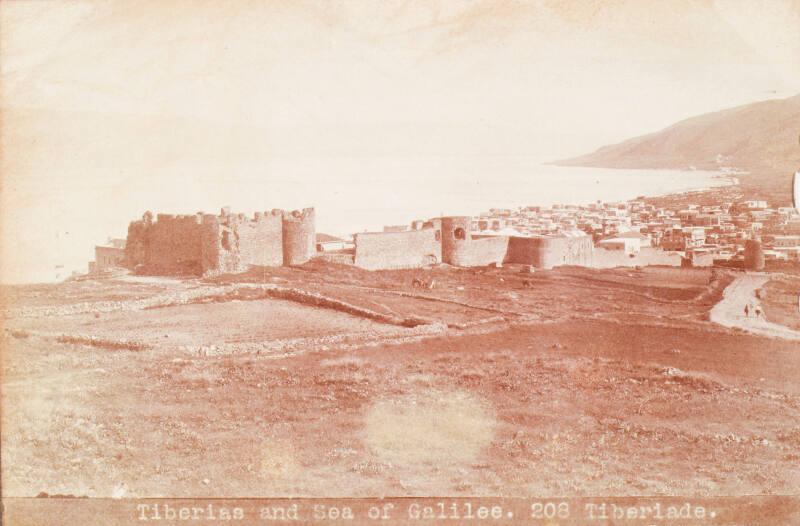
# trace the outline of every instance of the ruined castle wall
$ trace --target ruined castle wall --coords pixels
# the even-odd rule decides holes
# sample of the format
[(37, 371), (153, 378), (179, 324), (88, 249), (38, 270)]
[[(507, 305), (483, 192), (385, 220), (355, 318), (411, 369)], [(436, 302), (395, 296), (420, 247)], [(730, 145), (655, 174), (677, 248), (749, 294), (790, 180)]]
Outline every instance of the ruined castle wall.
[(182, 216), (176, 216), (165, 214), (159, 214), (156, 221), (151, 224), (145, 226), (144, 245), (144, 265), (148, 273), (161, 274), (201, 274), (203, 269), (203, 258), (202, 254), (203, 240), (203, 224), (196, 215)]
[(148, 225), (143, 221), (134, 221), (129, 224), (125, 250), (125, 255), (123, 265), (128, 268), (133, 269), (146, 263), (146, 253)]
[(509, 236), (491, 236), (481, 237), (475, 236), (456, 251), (458, 266), (470, 267), (477, 266), (485, 266), (493, 264), (503, 263), (506, 258), (508, 250), (509, 240)]
[(217, 271), (222, 272), (238, 272), (246, 270), (250, 265), (265, 266), (279, 266), (283, 264), (284, 257), (283, 250), (283, 232), (282, 211), (276, 211), (255, 214), (253, 218), (248, 218), (243, 215), (226, 215), (220, 218), (216, 244), (218, 253)]
[(298, 265), (307, 262), (316, 255), (316, 242), (315, 213), (313, 208), (307, 208), (300, 211), (295, 211), (291, 213), (284, 213), (282, 222), (283, 234), (282, 242), (283, 252), (283, 265)]
[(221, 237), (220, 232), (221, 228), (218, 216), (211, 214), (199, 214), (200, 220), (202, 224), (201, 239), (201, 265), (203, 274), (213, 274), (218, 272), (224, 268), (224, 256), (221, 245)]
[(467, 216), (440, 217), (442, 233), (442, 258), (443, 262), (451, 265), (463, 267), (484, 266), (496, 263), (503, 263), (508, 249), (508, 236), (472, 236), (470, 232), (471, 228), (472, 218)]
[(551, 237), (522, 237), (512, 236), (509, 240), (509, 248), (506, 259), (507, 263), (513, 263), (531, 265), (538, 268), (549, 269), (559, 266), (568, 265), (592, 266), (594, 257), (594, 247), (590, 236), (570, 237), (565, 236)]
[(284, 260), (283, 247), (283, 231), (282, 215), (279, 210), (263, 214), (258, 214), (253, 220), (241, 225), (239, 229), (240, 251), (242, 262), (247, 265), (268, 266), (281, 266)]
[(441, 243), (439, 230), (432, 228), (425, 228), (420, 230), (412, 230), (401, 232), (360, 233), (355, 235), (355, 253), (354, 262), (356, 266), (370, 270), (416, 268), (431, 264), (440, 263), (442, 259)]
[(470, 240), (470, 230), (471, 218), (468, 216), (451, 216), (440, 218), (442, 245), (442, 262), (456, 266), (469, 266), (470, 259), (467, 245)]
[(125, 256), (125, 266), (147, 274), (214, 274), (245, 271), (250, 265), (267, 266), (302, 263), (314, 256), (316, 250), (314, 216), (313, 208), (288, 214), (280, 210), (257, 213), (251, 218), (238, 214), (230, 214), (225, 209), (221, 215), (203, 214), (177, 216), (161, 214), (154, 220), (149, 212), (144, 215), (142, 220), (133, 222), (129, 225)]
[(539, 237), (522, 237), (512, 236), (509, 240), (507, 256), (505, 262), (515, 264), (531, 265), (538, 268), (543, 268), (541, 255), (542, 253), (541, 247), (545, 238)]
[(621, 250), (611, 250), (600, 247), (595, 247), (590, 237), (569, 237), (563, 236), (543, 237), (520, 237), (512, 236), (509, 240), (509, 247), (506, 259), (506, 263), (513, 263), (531, 265), (538, 268), (547, 269), (565, 265), (573, 265), (600, 268), (628, 267), (654, 265), (681, 266), (681, 255), (675, 252), (668, 252), (652, 247), (645, 247), (632, 257)]

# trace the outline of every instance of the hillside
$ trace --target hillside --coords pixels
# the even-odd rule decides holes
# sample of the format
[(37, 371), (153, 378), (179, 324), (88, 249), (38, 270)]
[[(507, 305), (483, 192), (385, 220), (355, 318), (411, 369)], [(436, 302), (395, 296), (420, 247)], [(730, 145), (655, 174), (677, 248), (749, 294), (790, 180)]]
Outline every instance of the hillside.
[[(522, 274), (520, 266), (468, 270), (446, 267), (373, 272), (319, 260), (295, 267), (258, 267), (248, 272), (200, 280), (129, 277), (0, 288), (10, 303), (1, 333), (3, 496), (62, 495), (135, 498), (296, 496), (361, 497), (380, 495), (524, 496), (669, 495), (673, 496), (796, 495), (800, 490), (797, 462), (800, 449), (800, 359), (797, 342), (739, 331), (711, 320), (723, 298), (741, 302), (742, 284), (732, 285), (736, 275), (719, 270), (655, 267), (604, 269), (565, 267)], [(769, 520), (746, 520), (747, 525), (800, 524), (752, 505)], [(435, 279), (436, 287), (422, 292), (411, 285), (415, 277)], [(800, 282), (788, 279), (779, 285), (793, 290)], [(444, 524), (478, 524), (474, 521), (445, 520)], [(42, 522), (5, 520), (11, 524), (46, 524)]]
[(764, 101), (689, 118), (660, 131), (603, 147), (592, 153), (570, 159), (556, 161), (557, 165), (616, 168), (697, 169), (714, 170), (724, 167), (734, 167), (750, 173), (740, 179), (747, 194), (759, 195), (780, 201), (788, 201), (791, 197), (791, 176), (800, 166), (800, 146), (797, 141), (800, 130), (800, 94), (789, 98)]

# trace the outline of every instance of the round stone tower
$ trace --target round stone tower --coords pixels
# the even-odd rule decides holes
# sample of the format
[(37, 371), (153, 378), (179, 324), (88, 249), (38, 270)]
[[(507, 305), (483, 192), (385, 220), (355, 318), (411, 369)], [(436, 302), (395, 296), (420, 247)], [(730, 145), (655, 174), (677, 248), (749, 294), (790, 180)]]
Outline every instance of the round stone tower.
[(307, 208), (300, 211), (295, 211), (283, 214), (282, 225), (283, 261), (283, 265), (298, 265), (309, 261), (316, 253), (315, 213), (313, 208)]
[(745, 240), (744, 253), (744, 268), (748, 270), (754, 270), (759, 271), (764, 269), (765, 261), (761, 241), (756, 239)]
[(468, 216), (452, 216), (441, 218), (442, 260), (445, 263), (456, 266), (469, 266), (468, 251), (470, 240), (470, 230), (471, 218)]

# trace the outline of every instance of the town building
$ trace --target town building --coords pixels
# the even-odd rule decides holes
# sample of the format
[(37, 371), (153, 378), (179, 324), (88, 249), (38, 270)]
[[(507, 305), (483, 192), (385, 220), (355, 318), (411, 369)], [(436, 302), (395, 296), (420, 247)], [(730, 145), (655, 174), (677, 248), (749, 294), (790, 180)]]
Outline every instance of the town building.
[(89, 263), (89, 274), (103, 273), (115, 269), (123, 268), (124, 263), (126, 239), (121, 239), (109, 238), (105, 245), (95, 245), (95, 260)]

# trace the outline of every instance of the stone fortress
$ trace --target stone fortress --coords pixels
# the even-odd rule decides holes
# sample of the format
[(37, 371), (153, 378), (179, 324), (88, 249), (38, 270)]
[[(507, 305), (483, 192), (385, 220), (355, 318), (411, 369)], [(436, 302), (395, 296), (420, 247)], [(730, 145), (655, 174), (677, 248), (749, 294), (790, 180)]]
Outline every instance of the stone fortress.
[(252, 218), (230, 212), (228, 208), (223, 208), (219, 215), (200, 213), (192, 215), (178, 215), (158, 214), (154, 220), (152, 212), (146, 212), (141, 220), (130, 223), (125, 248), (124, 266), (141, 274), (162, 275), (210, 275), (245, 271), (251, 266), (274, 266), (303, 264), (316, 254), (315, 212), (313, 208), (290, 212), (275, 210), (255, 213)]
[[(142, 219), (129, 224), (122, 265), (140, 274), (157, 275), (213, 275), (242, 272), (253, 266), (289, 266), (302, 264), (317, 256), (315, 213), (313, 207), (291, 212), (276, 209), (247, 217), (243, 214), (232, 214), (227, 207), (218, 214), (173, 215), (145, 213)], [(594, 247), (590, 236), (542, 236), (484, 235), (471, 232), (472, 217), (467, 216), (449, 216), (413, 222), (407, 230), (355, 234), (353, 246), (339, 251), (334, 260), (370, 270), (416, 268), (443, 263), (460, 267), (512, 264), (522, 264), (545, 269), (561, 265), (591, 266)]]

